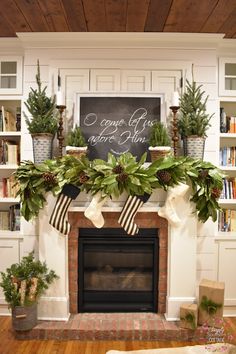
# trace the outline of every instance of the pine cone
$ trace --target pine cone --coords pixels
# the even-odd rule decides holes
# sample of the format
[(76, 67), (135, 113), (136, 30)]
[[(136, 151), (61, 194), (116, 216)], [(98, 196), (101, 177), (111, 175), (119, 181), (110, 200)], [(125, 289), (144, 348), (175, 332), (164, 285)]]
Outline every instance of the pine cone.
[(208, 170), (201, 169), (199, 172), (199, 178), (204, 179), (208, 176)]
[(221, 190), (220, 189), (215, 187), (215, 189), (214, 187), (211, 191), (211, 196), (216, 199), (218, 199), (219, 198), (221, 194)]
[(46, 172), (43, 174), (43, 178), (47, 183), (52, 185), (56, 183), (56, 179), (55, 175), (50, 172)]
[(112, 172), (116, 173), (114, 174), (119, 174), (123, 173), (124, 169), (121, 165), (119, 165), (115, 166), (112, 170)]
[(116, 178), (117, 181), (120, 182), (126, 182), (124, 181), (128, 178), (128, 174), (123, 172), (119, 174)]
[(86, 173), (82, 171), (79, 176), (79, 181), (82, 185), (83, 184), (87, 182), (89, 178), (86, 174)]
[(161, 170), (159, 171), (158, 171), (156, 175), (159, 180), (163, 183), (167, 183), (170, 182), (171, 178), (172, 178), (170, 173), (166, 170)]

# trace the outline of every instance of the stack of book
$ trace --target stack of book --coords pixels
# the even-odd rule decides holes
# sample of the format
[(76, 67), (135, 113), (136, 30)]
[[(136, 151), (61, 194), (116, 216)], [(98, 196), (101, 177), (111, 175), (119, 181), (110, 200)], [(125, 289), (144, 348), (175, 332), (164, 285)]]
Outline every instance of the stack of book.
[(21, 125), (21, 118), (20, 109), (18, 106), (17, 109), (16, 114), (13, 113), (9, 110), (2, 106), (0, 110), (0, 131), (7, 132), (11, 132), (20, 131)]
[(21, 205), (17, 204), (9, 207), (9, 210), (1, 211), (0, 212), (0, 230), (19, 231), (20, 231), (20, 206)]
[(0, 181), (0, 197), (3, 198), (16, 198), (16, 195), (18, 190), (18, 186), (14, 178), (14, 176), (11, 176), (7, 178), (2, 178)]
[(19, 143), (18, 145), (16, 141), (2, 139), (1, 141), (0, 139), (0, 164), (7, 164), (12, 165), (19, 164), (20, 158), (20, 154)]
[(236, 232), (236, 210), (230, 209), (223, 209), (223, 210), (219, 212), (218, 225), (218, 230), (224, 232)]

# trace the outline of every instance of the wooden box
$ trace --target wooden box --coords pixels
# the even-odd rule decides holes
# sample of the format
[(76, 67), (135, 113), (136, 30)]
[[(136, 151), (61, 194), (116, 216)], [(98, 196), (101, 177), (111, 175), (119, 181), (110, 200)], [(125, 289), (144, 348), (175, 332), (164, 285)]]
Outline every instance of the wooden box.
[(193, 330), (197, 328), (198, 311), (198, 307), (197, 304), (182, 304), (180, 307), (180, 327), (189, 329), (193, 329)]
[(223, 315), (224, 297), (224, 289), (225, 287), (224, 282), (220, 282), (204, 279), (199, 283), (199, 305), (198, 322), (200, 325), (205, 324), (209, 326), (217, 327), (221, 327), (223, 323), (216, 323), (222, 319)]

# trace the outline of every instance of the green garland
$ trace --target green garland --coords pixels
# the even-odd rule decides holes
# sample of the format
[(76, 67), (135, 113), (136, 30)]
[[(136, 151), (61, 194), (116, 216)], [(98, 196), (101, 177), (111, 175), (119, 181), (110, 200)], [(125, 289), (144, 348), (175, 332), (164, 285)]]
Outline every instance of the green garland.
[(211, 217), (215, 222), (217, 218), (217, 210), (221, 210), (218, 202), (223, 186), (222, 179), (224, 176), (220, 170), (211, 163), (186, 157), (177, 157), (169, 156), (158, 160), (146, 166), (146, 153), (141, 157), (140, 161), (137, 162), (135, 157), (129, 152), (118, 157), (108, 153), (108, 161), (97, 159), (90, 161), (84, 156), (79, 159), (69, 155), (64, 156), (60, 159), (48, 160), (38, 166), (29, 161), (23, 161), (14, 174), (19, 187), (18, 195), (22, 204), (21, 213), (24, 218), (28, 221), (38, 215), (40, 209), (44, 207), (46, 193), (50, 191), (55, 195), (59, 194), (64, 184), (70, 183), (75, 185), (83, 191), (89, 192), (94, 196), (99, 190), (102, 194), (102, 197), (119, 197), (124, 191), (129, 195), (142, 195), (145, 193), (151, 194), (155, 189), (160, 188), (166, 190), (182, 182), (188, 184), (192, 187), (192, 194), (190, 200), (196, 204), (196, 212), (200, 221), (204, 222)]
[(187, 322), (192, 328), (192, 329), (196, 329), (197, 325), (196, 327), (196, 318), (194, 314), (195, 313), (189, 312), (184, 315), (186, 316), (179, 318), (183, 321)]

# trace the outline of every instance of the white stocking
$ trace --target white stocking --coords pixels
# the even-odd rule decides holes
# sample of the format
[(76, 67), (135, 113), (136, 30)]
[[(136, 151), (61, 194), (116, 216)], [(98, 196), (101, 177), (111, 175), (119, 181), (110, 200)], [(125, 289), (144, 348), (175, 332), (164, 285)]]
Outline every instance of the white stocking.
[(104, 223), (104, 219), (101, 211), (102, 207), (106, 201), (108, 199), (106, 198), (102, 198), (101, 195), (102, 195), (101, 192), (98, 192), (92, 199), (89, 205), (85, 211), (84, 213), (85, 217), (86, 217), (93, 223), (95, 227), (99, 228), (103, 227)]
[(179, 217), (176, 212), (177, 209), (181, 198), (185, 195), (189, 188), (189, 186), (185, 184), (181, 183), (180, 184), (174, 187), (168, 189), (166, 201), (164, 206), (159, 209), (158, 214), (162, 217), (166, 218), (171, 225), (176, 227), (180, 225), (181, 221)]

